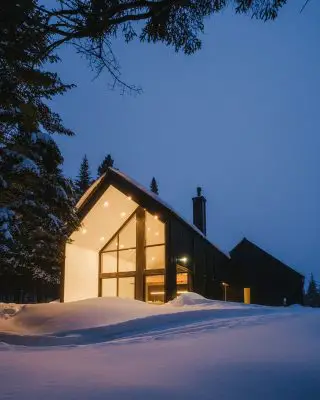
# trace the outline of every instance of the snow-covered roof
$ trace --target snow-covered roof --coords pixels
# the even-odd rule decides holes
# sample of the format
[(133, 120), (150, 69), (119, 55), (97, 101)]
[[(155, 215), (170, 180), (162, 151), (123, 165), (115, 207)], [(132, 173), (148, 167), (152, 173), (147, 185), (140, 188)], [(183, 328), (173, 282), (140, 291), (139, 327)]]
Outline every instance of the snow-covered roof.
[[(149, 190), (139, 183), (124, 173), (114, 168), (109, 167), (109, 169), (113, 174), (118, 176), (122, 179), (134, 186), (146, 195), (152, 198), (159, 204), (173, 214), (182, 222), (194, 231), (199, 235), (205, 240), (215, 247), (216, 249), (230, 259), (230, 256), (224, 252), (217, 246), (208, 240), (201, 230), (200, 230), (194, 225), (185, 219), (167, 203), (161, 199), (158, 195)], [(90, 195), (99, 185), (107, 175), (107, 173), (105, 173), (94, 182), (80, 199), (77, 204), (78, 209), (83, 205)]]

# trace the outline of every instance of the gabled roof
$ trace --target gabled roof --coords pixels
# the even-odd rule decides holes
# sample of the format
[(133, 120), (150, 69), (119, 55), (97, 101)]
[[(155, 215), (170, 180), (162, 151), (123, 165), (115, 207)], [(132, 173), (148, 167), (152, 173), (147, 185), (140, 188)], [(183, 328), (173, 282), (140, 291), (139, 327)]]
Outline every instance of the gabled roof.
[(209, 241), (203, 233), (195, 226), (184, 219), (170, 206), (157, 195), (146, 188), (122, 172), (113, 168), (109, 168), (108, 171), (93, 183), (80, 199), (77, 204), (78, 211), (81, 219), (84, 218), (105, 191), (111, 184), (121, 191), (132, 197), (139, 204), (150, 212), (156, 213), (159, 217), (159, 219), (165, 219), (169, 215), (174, 217), (187, 227), (203, 238), (207, 242), (214, 247), (227, 258), (231, 258), (230, 257)]
[(290, 270), (295, 273), (301, 276), (301, 278), (305, 276), (299, 272), (286, 264), (275, 257), (260, 247), (256, 244), (244, 237), (230, 252), (231, 257), (232, 259), (232, 254), (234, 253), (245, 246), (249, 246), (251, 248), (255, 250), (265, 257), (266, 257), (272, 260), (283, 267)]

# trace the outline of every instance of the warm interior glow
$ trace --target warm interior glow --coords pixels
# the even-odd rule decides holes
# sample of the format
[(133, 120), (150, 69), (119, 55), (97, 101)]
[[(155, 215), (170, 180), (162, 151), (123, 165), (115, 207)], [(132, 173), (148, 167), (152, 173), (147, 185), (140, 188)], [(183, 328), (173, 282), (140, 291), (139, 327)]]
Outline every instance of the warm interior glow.
[[(105, 242), (107, 242), (139, 205), (133, 201), (127, 201), (127, 196), (113, 186), (110, 186), (101, 197), (83, 220), (82, 223), (83, 229), (73, 233), (70, 238), (73, 242), (73, 244), (90, 249), (93, 249), (99, 251), (101, 248), (101, 243), (98, 239), (101, 237), (105, 237)], [(120, 220), (119, 216), (122, 212), (126, 214)], [(108, 202), (109, 207), (104, 207), (104, 202)], [(84, 228), (86, 234), (81, 232)]]
[(146, 276), (145, 281), (145, 298), (146, 302), (157, 304), (163, 304), (165, 299), (164, 294), (165, 294), (164, 289), (164, 275), (153, 275), (151, 276)]
[(105, 201), (104, 204), (103, 204), (105, 208), (109, 206), (109, 202), (107, 201)]
[(120, 215), (121, 218), (123, 218), (127, 215), (126, 214), (125, 212), (121, 212)]
[(98, 252), (71, 244), (67, 243), (66, 248), (64, 290), (64, 300), (65, 302), (81, 300), (98, 296)]
[[(72, 243), (66, 245), (65, 272), (64, 296), (65, 302), (95, 297), (98, 297), (98, 287), (99, 251), (121, 227), (139, 205), (133, 201), (127, 201), (127, 196), (113, 186), (109, 186), (94, 206), (82, 221), (82, 228), (72, 234), (70, 238)], [(132, 260), (135, 256), (123, 254), (122, 267), (126, 270), (135, 268), (135, 264)], [(114, 284), (110, 281), (102, 285), (102, 292), (107, 292), (110, 296), (114, 295), (114, 290), (110, 287)], [(114, 270), (114, 264), (112, 260), (113, 254), (109, 252), (108, 256), (102, 257), (109, 257), (108, 262), (102, 258), (102, 265), (108, 265), (110, 271)], [(119, 217), (120, 213), (124, 213), (121, 219)], [(107, 202), (109, 206), (104, 206)], [(109, 285), (108, 289), (105, 285)]]

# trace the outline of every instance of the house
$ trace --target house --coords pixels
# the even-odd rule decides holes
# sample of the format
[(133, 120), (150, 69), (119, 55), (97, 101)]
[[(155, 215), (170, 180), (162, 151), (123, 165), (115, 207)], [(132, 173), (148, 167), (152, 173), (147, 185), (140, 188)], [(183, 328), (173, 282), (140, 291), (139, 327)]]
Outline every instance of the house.
[(227, 269), (228, 271), (224, 278), (229, 283), (228, 292), (228, 300), (243, 301), (243, 288), (250, 288), (251, 303), (278, 306), (280, 305), (303, 304), (303, 298), (304, 276), (288, 266), (249, 240), (245, 238), (231, 250), (230, 254), (231, 258)]
[(80, 229), (72, 233), (65, 249), (65, 263), (62, 271), (61, 288), (61, 301), (67, 302), (103, 296), (116, 296), (136, 299), (152, 303), (164, 303), (187, 291), (194, 291), (208, 298), (250, 302), (259, 304), (282, 305), (285, 296), (289, 303), (302, 303), (303, 277), (247, 240), (242, 241), (228, 255), (220, 250), (206, 238), (206, 200), (201, 192), (201, 188), (197, 188), (197, 194), (193, 199), (193, 224), (189, 223), (156, 195), (143, 187), (118, 170), (111, 168), (94, 183), (78, 202), (77, 207), (82, 224)]
[(101, 296), (116, 296), (136, 299), (154, 303), (162, 303), (174, 298), (178, 294), (189, 291), (194, 291), (207, 297), (221, 298), (222, 292), (219, 277), (229, 261), (229, 256), (223, 253), (206, 238), (206, 202), (199, 187), (197, 195), (193, 200), (194, 226), (188, 223), (156, 195), (145, 189), (118, 170), (111, 168), (92, 185), (80, 200), (77, 206), (82, 224), (81, 228), (70, 235), (70, 243), (66, 243), (65, 256), (65, 263), (62, 273), (62, 301), (66, 302)]

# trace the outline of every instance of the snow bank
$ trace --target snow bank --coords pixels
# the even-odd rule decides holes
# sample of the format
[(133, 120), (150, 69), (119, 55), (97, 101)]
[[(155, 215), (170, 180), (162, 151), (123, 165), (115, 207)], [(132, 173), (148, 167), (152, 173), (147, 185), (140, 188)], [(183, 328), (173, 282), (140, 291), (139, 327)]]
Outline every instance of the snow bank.
[[(26, 334), (45, 334), (65, 331), (70, 330), (78, 330), (96, 327), (116, 324), (125, 321), (143, 317), (155, 314), (162, 313), (162, 308), (144, 303), (139, 301), (112, 297), (110, 298), (98, 298), (66, 303), (56, 303), (34, 304), (19, 306), (7, 305), (7, 307), (3, 307), (5, 316), (11, 314), (16, 316), (10, 320), (0, 321), (0, 332), (14, 332)], [(20, 312), (12, 312), (13, 308)]]
[[(138, 340), (138, 338), (155, 337), (162, 337), (175, 335), (179, 336), (192, 333), (200, 328), (209, 329), (233, 328), (239, 325), (253, 325), (263, 323), (280, 311), (276, 308), (254, 306), (210, 300), (194, 293), (187, 293), (167, 304), (161, 305), (148, 304), (140, 301), (115, 297), (105, 298), (98, 298), (66, 303), (51, 303), (4, 307), (5, 318), (0, 319), (0, 343), (13, 344), (33, 347), (38, 346), (86, 345), (111, 342), (116, 342), (120, 340)], [(292, 309), (291, 313), (297, 312)]]
[(194, 305), (197, 305), (212, 304), (214, 300), (210, 300), (196, 293), (193, 293), (189, 292), (191, 293), (186, 293), (182, 294), (170, 302), (171, 305), (178, 307)]
[[(17, 342), (5, 340), (11, 335), (0, 335), (0, 350), (1, 364), (6, 367), (0, 369), (0, 398), (16, 400), (24, 398), (54, 400), (58, 399), (95, 400), (115, 399), (120, 400), (162, 399), (187, 400), (201, 399), (248, 400), (318, 400), (320, 389), (319, 373), (320, 367), (320, 343), (319, 339), (320, 321), (320, 310), (293, 307), (279, 308), (246, 306), (212, 301), (190, 294), (167, 305), (155, 306), (136, 301), (113, 298), (95, 299), (63, 304), (56, 303), (22, 306), (14, 316), (0, 322), (7, 327), (14, 323), (36, 332), (109, 323), (114, 324), (86, 329), (87, 341), (77, 341), (81, 331), (60, 335), (62, 345), (69, 339), (69, 346), (47, 347), (50, 336), (40, 336), (41, 345), (33, 348), (27, 344), (31, 336), (20, 334), (22, 346), (14, 346)], [(4, 305), (2, 309), (15, 310), (16, 305)], [(114, 323), (126, 319), (131, 319), (126, 322)]]
[[(112, 297), (96, 298), (66, 303), (54, 302), (42, 304), (29, 304), (24, 306), (11, 304), (3, 304), (0, 312), (3, 317), (0, 321), (0, 332), (7, 332), (23, 334), (51, 334), (59, 332), (72, 331), (88, 329), (104, 326), (108, 326), (153, 316), (176, 314), (183, 312), (201, 310), (213, 310), (230, 310), (245, 309), (249, 307), (239, 303), (231, 303), (211, 300), (207, 299), (196, 293), (187, 293), (181, 295), (169, 303), (162, 305), (155, 305), (135, 300)], [(209, 316), (215, 317), (221, 314), (209, 314)], [(7, 318), (14, 315), (14, 318)]]

